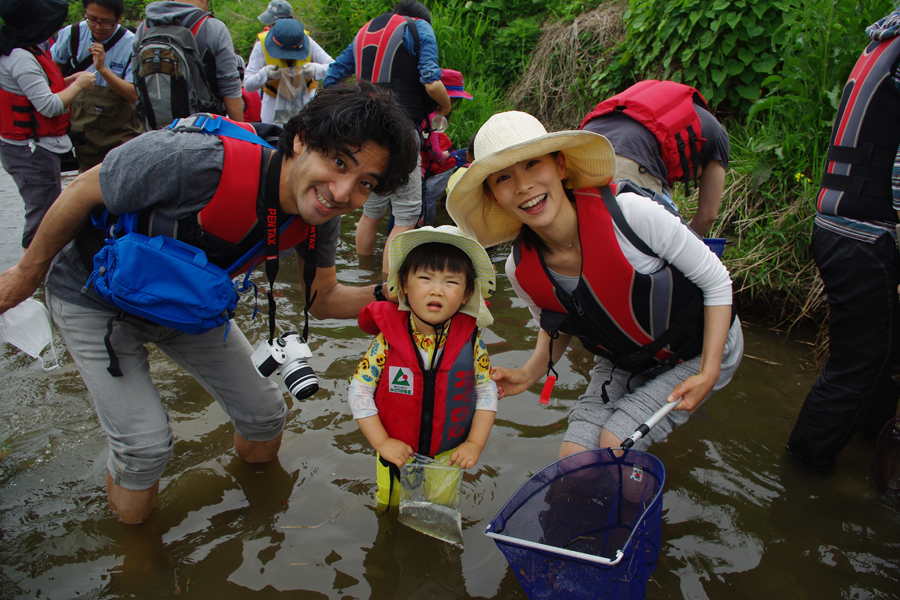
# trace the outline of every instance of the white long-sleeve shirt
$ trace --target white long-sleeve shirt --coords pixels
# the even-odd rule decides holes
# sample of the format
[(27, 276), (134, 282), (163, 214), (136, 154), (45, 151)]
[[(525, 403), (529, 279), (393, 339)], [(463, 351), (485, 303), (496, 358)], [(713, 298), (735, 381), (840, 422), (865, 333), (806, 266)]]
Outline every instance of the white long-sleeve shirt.
[[(244, 87), (247, 91), (254, 92), (260, 91), (267, 81), (267, 77), (264, 71), (266, 66), (265, 56), (261, 44), (258, 40), (254, 45), (244, 73)], [(310, 44), (310, 61), (315, 67), (314, 79), (321, 80), (324, 76), (328, 67), (335, 60), (312, 39), (308, 37)], [(261, 118), (262, 122), (273, 123), (276, 99), (268, 94), (263, 93), (262, 97)], [(302, 100), (303, 106), (315, 96), (315, 91), (311, 92), (302, 89), (304, 96)]]

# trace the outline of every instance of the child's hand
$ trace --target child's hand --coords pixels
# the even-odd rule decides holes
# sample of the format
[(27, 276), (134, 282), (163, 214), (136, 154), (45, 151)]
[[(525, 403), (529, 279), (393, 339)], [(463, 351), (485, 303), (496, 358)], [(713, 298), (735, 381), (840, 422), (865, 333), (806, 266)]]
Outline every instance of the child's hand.
[(384, 459), (400, 468), (405, 464), (414, 450), (407, 444), (399, 439), (389, 438), (375, 449), (380, 455)]
[(472, 442), (466, 441), (456, 448), (450, 458), (449, 465), (457, 465), (463, 469), (469, 469), (477, 463), (480, 453), (483, 448)]

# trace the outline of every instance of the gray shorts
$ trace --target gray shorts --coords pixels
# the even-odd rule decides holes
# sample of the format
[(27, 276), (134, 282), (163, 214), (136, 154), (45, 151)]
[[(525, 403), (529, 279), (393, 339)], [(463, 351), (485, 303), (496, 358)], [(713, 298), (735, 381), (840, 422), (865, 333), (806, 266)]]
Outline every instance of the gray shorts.
[(225, 325), (200, 335), (189, 335), (134, 317), (114, 322), (110, 341), (119, 362), (123, 377), (112, 377), (107, 370), (111, 361), (104, 340), (109, 320), (118, 313), (81, 307), (47, 294), (53, 318), (94, 401), (99, 420), (108, 438), (109, 448), (108, 469), (117, 484), (134, 491), (150, 488), (161, 476), (173, 450), (173, 436), (168, 416), (159, 393), (150, 378), (147, 344), (152, 342), (173, 361), (193, 376), (225, 410), (240, 435), (249, 441), (267, 441), (279, 436), (284, 426), (287, 409), (282, 392), (273, 380), (260, 377), (251, 362), (252, 346), (233, 321), (224, 346)]
[[(666, 404), (666, 400), (676, 385), (699, 372), (701, 357), (697, 356), (652, 379), (636, 376), (631, 381), (631, 393), (627, 392), (626, 383), (631, 373), (622, 369), (614, 370), (612, 382), (605, 387), (611, 402), (604, 404), (601, 395), (601, 386), (608, 378), (613, 364), (608, 360), (598, 356), (590, 374), (590, 382), (569, 417), (569, 424), (565, 439), (589, 449), (598, 449), (601, 431), (605, 428), (622, 440), (633, 434), (636, 428)], [(714, 387), (713, 392), (722, 388), (731, 380), (741, 360), (743, 352), (743, 336), (739, 319), (735, 318), (727, 338), (719, 378)], [(637, 450), (645, 450), (653, 443), (665, 441), (670, 433), (678, 426), (686, 422), (691, 415), (686, 411), (672, 411), (633, 446)]]
[(363, 214), (373, 219), (379, 219), (386, 213), (389, 202), (394, 220), (394, 224), (400, 226), (411, 226), (416, 225), (421, 212), (422, 200), (421, 153), (417, 159), (416, 167), (410, 175), (408, 183), (393, 194), (389, 196), (370, 194), (363, 207)]

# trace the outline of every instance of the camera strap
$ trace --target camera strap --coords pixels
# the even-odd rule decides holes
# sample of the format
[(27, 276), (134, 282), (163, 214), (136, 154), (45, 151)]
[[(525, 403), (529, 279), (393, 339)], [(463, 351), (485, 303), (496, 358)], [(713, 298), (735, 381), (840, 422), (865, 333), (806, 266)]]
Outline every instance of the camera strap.
[[(265, 250), (265, 271), (269, 284), (267, 293), (269, 326), (269, 343), (275, 339), (276, 305), (274, 295), (274, 284), (279, 268), (279, 230), (277, 219), (280, 210), (280, 181), (282, 168), (283, 154), (276, 151), (269, 163), (267, 170), (264, 199), (264, 217), (266, 237)], [(317, 267), (316, 238), (316, 226), (309, 226), (308, 237), (306, 243), (306, 253), (302, 275), (305, 287), (304, 325), (302, 336), (304, 343), (308, 338), (309, 310), (315, 300), (316, 294), (311, 294)]]
[(265, 251), (265, 271), (269, 285), (267, 290), (269, 331), (269, 344), (273, 342), (275, 335), (275, 327), (276, 305), (274, 295), (274, 285), (279, 268), (279, 230), (277, 219), (280, 208), (279, 203), (279, 196), (280, 178), (282, 166), (282, 153), (277, 151), (269, 162), (267, 172), (264, 199), (266, 242)]

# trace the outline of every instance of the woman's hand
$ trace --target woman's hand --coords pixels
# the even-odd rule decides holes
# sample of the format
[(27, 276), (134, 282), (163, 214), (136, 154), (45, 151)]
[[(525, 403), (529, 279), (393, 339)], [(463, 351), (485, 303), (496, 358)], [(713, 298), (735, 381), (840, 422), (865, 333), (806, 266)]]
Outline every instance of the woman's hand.
[(82, 91), (86, 91), (93, 88), (96, 81), (95, 73), (84, 72), (80, 72), (72, 84)]
[(525, 369), (513, 369), (501, 367), (492, 367), (491, 372), (492, 379), (497, 385), (499, 398), (516, 395), (528, 389), (534, 382)]
[(400, 468), (408, 461), (413, 451), (412, 447), (400, 440), (392, 438), (388, 438), (375, 449), (382, 458)]
[(702, 372), (690, 377), (677, 385), (667, 399), (667, 402), (676, 402), (680, 399), (682, 400), (681, 404), (673, 410), (686, 410), (693, 413), (711, 392), (719, 376), (719, 373), (714, 374)]

